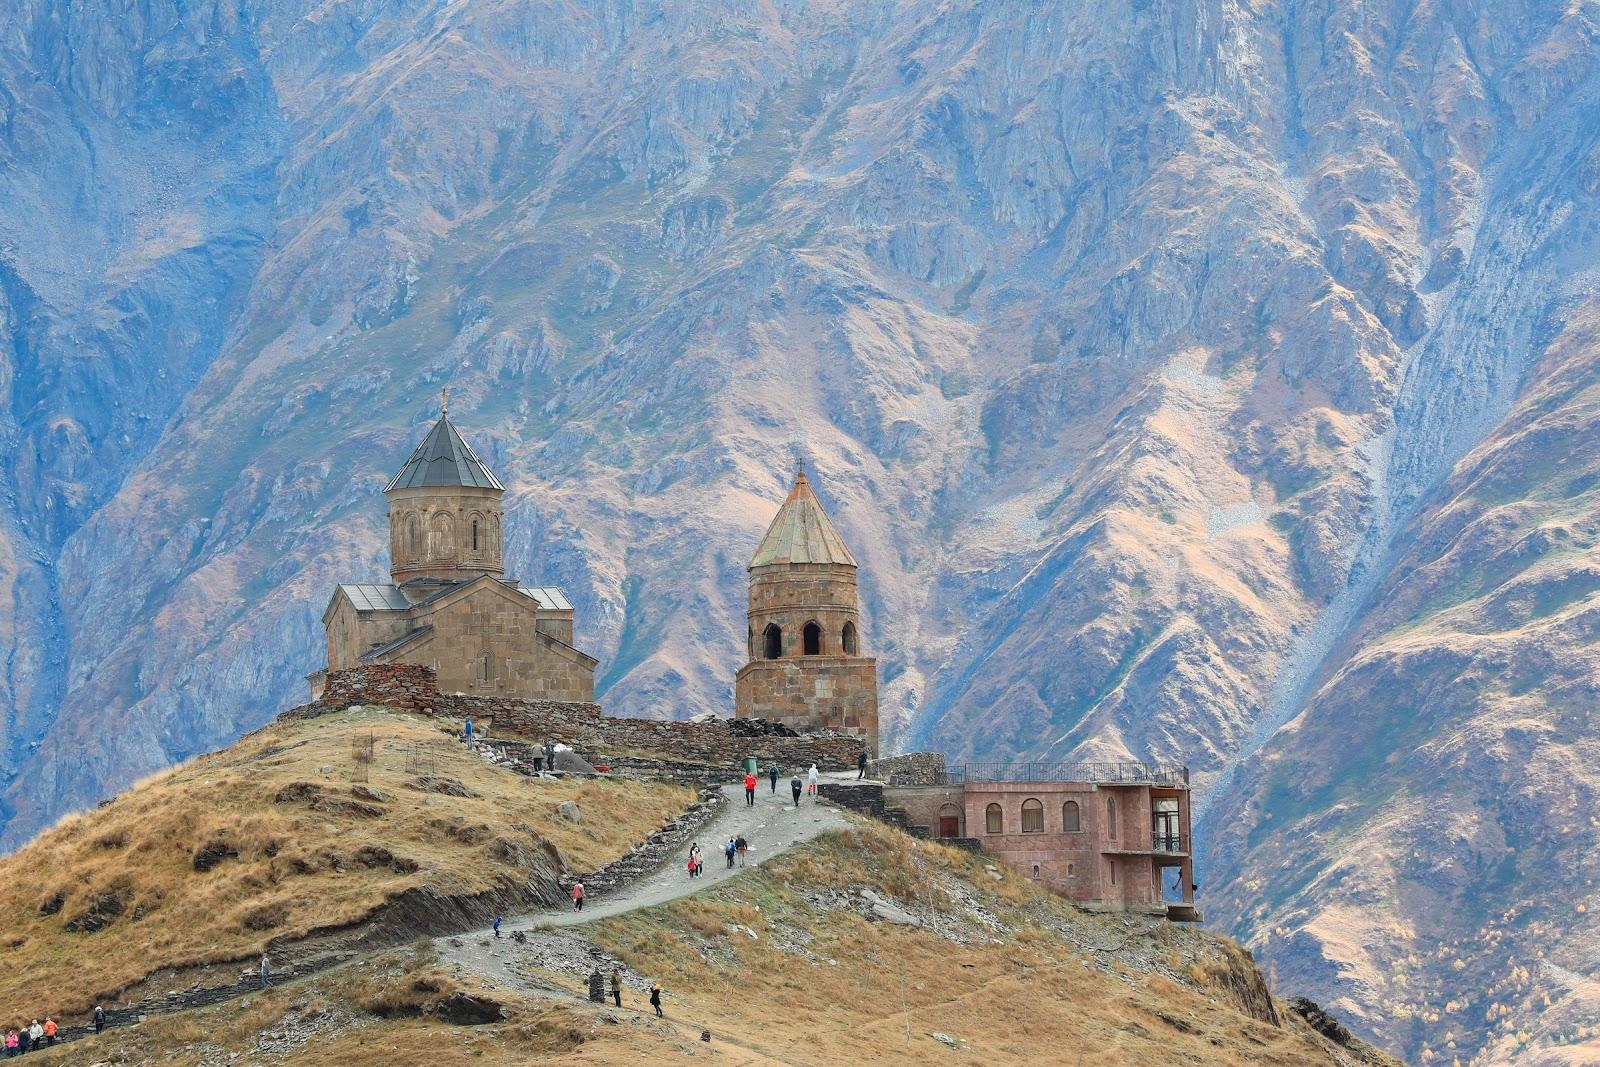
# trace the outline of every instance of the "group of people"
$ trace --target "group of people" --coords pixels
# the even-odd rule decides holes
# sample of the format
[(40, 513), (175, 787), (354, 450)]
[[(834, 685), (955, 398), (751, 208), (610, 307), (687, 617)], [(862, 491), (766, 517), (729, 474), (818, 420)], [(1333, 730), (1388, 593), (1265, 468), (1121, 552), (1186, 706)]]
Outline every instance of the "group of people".
[[(807, 795), (816, 796), (819, 779), (818, 767), (813, 762), (807, 771), (804, 786), (801, 778), (797, 776), (791, 779), (791, 788), (794, 804), (798, 808), (803, 787)], [(753, 772), (747, 772), (743, 782), (747, 806), (754, 806), (758, 780)], [(776, 794), (777, 785), (782, 773), (778, 765), (774, 763), (768, 767), (767, 774), (770, 782), (771, 794)], [(862, 752), (863, 762), (866, 754)]]
[[(4, 1040), (5, 1056), (12, 1057), (24, 1054), (30, 1051), (55, 1046), (57, 1039), (58, 1025), (53, 1018), (47, 1016), (43, 1023), (35, 1018), (29, 1026), (13, 1027), (6, 1031)], [(95, 1010), (96, 1033), (103, 1027), (104, 1013), (98, 1006)]]
[[(614, 964), (611, 969), (608, 984), (602, 977), (598, 967), (593, 970), (588, 979), (588, 989), (590, 1001), (603, 1004), (607, 988), (616, 1007), (621, 1008), (623, 983), (620, 967)], [(662, 1009), (662, 985), (657, 982), (652, 985), (649, 1002), (658, 1018), (664, 1017)]]

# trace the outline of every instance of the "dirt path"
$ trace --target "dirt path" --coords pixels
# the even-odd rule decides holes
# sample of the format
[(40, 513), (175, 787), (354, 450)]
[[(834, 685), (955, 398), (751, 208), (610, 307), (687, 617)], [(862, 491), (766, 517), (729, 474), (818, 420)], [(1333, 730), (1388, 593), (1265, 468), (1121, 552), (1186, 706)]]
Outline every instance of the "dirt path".
[[(653, 906), (701, 892), (739, 876), (746, 868), (728, 867), (721, 849), (730, 837), (744, 836), (751, 847), (746, 859), (747, 868), (757, 866), (826, 832), (849, 826), (841, 811), (802, 795), (800, 807), (793, 805), (788, 779), (780, 780), (776, 795), (763, 777), (753, 807), (746, 804), (742, 786), (723, 786), (728, 803), (715, 820), (704, 829), (699, 841), (704, 853), (704, 875), (691, 880), (686, 872), (687, 846), (662, 868), (576, 911), (568, 907), (528, 914), (503, 922), (501, 939), (494, 939), (488, 929), (434, 939), (440, 960), (491, 979), (504, 986), (537, 995), (587, 1003), (587, 997), (555, 984), (545, 975), (530, 972), (529, 965), (535, 958), (552, 954), (573, 959), (585, 950), (579, 938), (564, 932), (581, 924)], [(716, 1045), (740, 1049), (735, 1064), (785, 1064), (794, 1067), (809, 1067), (800, 1061), (785, 1059), (719, 1032), (713, 1036)], [(685, 1030), (687, 1036), (698, 1038), (702, 1023), (674, 1018), (669, 1003), (667, 1025)], [(625, 995), (630, 1004), (627, 1013), (646, 993), (633, 983)], [(519, 943), (510, 934), (521, 931), (526, 940)], [(607, 1000), (604, 1010), (617, 1011)]]
[[(705, 828), (699, 841), (704, 854), (704, 874), (696, 879), (687, 877), (687, 848), (657, 871), (590, 903), (577, 913), (570, 905), (508, 919), (502, 926), (502, 942), (514, 931), (567, 927), (649, 907), (706, 890), (740, 873), (743, 867), (728, 868), (722, 850), (730, 837), (744, 836), (750, 847), (745, 863), (754, 867), (828, 831), (846, 827), (849, 823), (838, 809), (803, 796), (799, 807), (794, 806), (787, 781), (780, 780), (778, 793), (772, 793), (767, 779), (761, 779), (754, 806), (747, 806), (741, 786), (723, 786), (728, 803), (716, 819)], [(449, 944), (453, 940), (464, 941), (472, 948), (490, 932), (486, 929), (439, 939), (442, 951), (451, 959), (464, 951)], [(468, 953), (475, 958), (482, 953)]]

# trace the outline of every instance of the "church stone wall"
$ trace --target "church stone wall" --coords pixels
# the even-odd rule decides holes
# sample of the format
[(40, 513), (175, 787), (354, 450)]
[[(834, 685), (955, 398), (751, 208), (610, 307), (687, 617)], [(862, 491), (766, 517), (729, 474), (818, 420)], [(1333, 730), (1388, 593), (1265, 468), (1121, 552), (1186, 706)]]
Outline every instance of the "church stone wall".
[(420, 576), (464, 581), (482, 573), (503, 576), (503, 544), (500, 490), (468, 486), (431, 486), (423, 488), (389, 490), (392, 576), (397, 584)]
[(512, 696), (528, 700), (589, 701), (593, 699), (593, 667), (575, 651), (540, 639), (541, 621), (535, 603), (521, 594), (510, 595), (485, 587), (431, 613), (427, 620), (434, 628), (429, 649), (404, 649), (407, 659), (433, 660), (439, 687), (448, 692)]
[(326, 623), (328, 654), (327, 661), (328, 669), (335, 670), (357, 664), (362, 656), (373, 647), (387, 644), (405, 635), (413, 626), (406, 611), (391, 611), (358, 613), (350, 602), (341, 596)]
[(376, 705), (458, 720), (472, 719), (483, 731), (492, 730), (495, 736), (511, 733), (534, 741), (557, 740), (597, 756), (626, 751), (659, 753), (679, 760), (730, 768), (730, 778), (743, 758), (755, 755), (764, 769), (775, 760), (786, 774), (798, 773), (814, 762), (823, 770), (852, 769), (864, 742), (852, 734), (816, 733), (797, 737), (771, 736), (743, 737), (725, 720), (697, 723), (604, 717), (598, 704), (572, 701), (535, 701), (441, 693), (432, 670), (424, 665), (398, 664), (367, 664), (328, 674), (321, 700), (285, 714), (305, 716), (356, 705)]
[(777, 624), (782, 631), (782, 657), (799, 656), (803, 653), (802, 635), (805, 624), (814, 620), (821, 629), (821, 655), (846, 655), (842, 642), (844, 623), (853, 623), (857, 631), (857, 656), (860, 652), (860, 624), (857, 608), (857, 582), (854, 568), (830, 564), (784, 564), (759, 568), (752, 573), (749, 585), (749, 659), (761, 659), (763, 635), (768, 624)]
[(877, 749), (878, 719), (876, 664), (875, 659), (839, 656), (805, 656), (792, 659), (756, 660), (746, 665), (736, 676), (736, 713), (738, 718), (761, 718), (778, 721), (800, 731), (826, 729), (857, 736), (875, 757)]

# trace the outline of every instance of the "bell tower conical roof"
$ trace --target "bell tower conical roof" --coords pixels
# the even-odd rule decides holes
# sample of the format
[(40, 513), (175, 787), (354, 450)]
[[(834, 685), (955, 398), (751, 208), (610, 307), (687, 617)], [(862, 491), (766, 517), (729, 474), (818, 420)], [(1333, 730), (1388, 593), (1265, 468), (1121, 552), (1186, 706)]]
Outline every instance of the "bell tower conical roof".
[(856, 562), (836, 528), (813, 492), (802, 471), (797, 476), (793, 489), (773, 520), (749, 565), (749, 569), (776, 564), (834, 564), (856, 567)]
[(477, 456), (444, 414), (437, 422), (386, 488), (385, 492), (401, 489), (443, 486), (484, 488), (503, 491), (503, 486)]

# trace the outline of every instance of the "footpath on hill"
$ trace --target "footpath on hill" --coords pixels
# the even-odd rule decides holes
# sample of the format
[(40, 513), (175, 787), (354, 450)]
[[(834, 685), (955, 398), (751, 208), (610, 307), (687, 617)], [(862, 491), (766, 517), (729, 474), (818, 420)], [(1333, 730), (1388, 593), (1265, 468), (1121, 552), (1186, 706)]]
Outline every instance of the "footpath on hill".
[(526, 953), (517, 937), (570, 927), (658, 905), (710, 889), (740, 874), (745, 868), (728, 868), (723, 849), (729, 839), (743, 836), (750, 846), (745, 867), (760, 865), (829, 831), (847, 827), (848, 821), (838, 808), (803, 795), (798, 808), (794, 805), (788, 779), (780, 779), (777, 794), (772, 793), (767, 779), (761, 779), (754, 806), (747, 806), (742, 785), (722, 786), (727, 802), (717, 817), (704, 828), (698, 840), (704, 854), (704, 874), (690, 879), (687, 869), (688, 847), (658, 870), (586, 904), (580, 913), (569, 904), (508, 919), (502, 926), (502, 937), (494, 940), (489, 929), (435, 939), (442, 959), (463, 967), (520, 986), (528, 983), (513, 964)]

